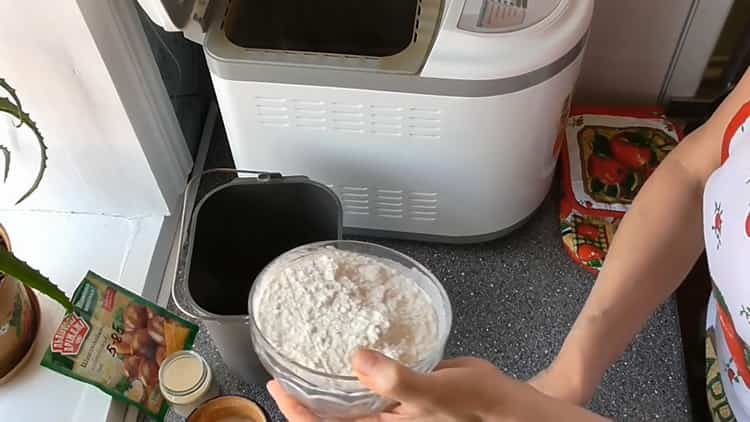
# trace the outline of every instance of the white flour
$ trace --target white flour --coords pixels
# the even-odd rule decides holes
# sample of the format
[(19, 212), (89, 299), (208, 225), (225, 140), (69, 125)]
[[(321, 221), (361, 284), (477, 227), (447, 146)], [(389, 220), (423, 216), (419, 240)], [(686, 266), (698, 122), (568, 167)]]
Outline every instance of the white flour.
[(296, 261), (284, 270), (275, 272), (262, 281), (254, 307), (254, 316), (261, 331), (269, 342), (284, 356), (311, 369), (335, 375), (351, 375), (351, 354), (357, 347), (375, 349), (407, 365), (420, 361), (432, 347), (437, 337), (436, 315), (428, 297), (405, 272), (406, 268), (390, 261), (328, 247)]

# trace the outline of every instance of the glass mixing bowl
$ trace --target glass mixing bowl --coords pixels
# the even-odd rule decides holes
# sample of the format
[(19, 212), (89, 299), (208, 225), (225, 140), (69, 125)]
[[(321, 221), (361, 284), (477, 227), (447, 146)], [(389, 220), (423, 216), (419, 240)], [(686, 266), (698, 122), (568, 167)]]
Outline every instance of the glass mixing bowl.
[(410, 366), (413, 370), (423, 373), (431, 372), (442, 359), (445, 346), (452, 325), (452, 311), (449, 299), (442, 285), (432, 273), (412, 258), (389, 248), (370, 243), (354, 241), (325, 241), (302, 246), (287, 252), (275, 259), (256, 278), (249, 297), (250, 330), (254, 348), (260, 361), (269, 373), (280, 382), (284, 389), (321, 418), (350, 418), (366, 416), (382, 411), (393, 403), (375, 394), (362, 385), (356, 377), (329, 374), (306, 367), (282, 355), (266, 338), (259, 328), (256, 320), (257, 304), (257, 296), (263, 283), (273, 279), (270, 275), (285, 268), (291, 263), (325, 247), (331, 247), (387, 260), (385, 264), (390, 264), (406, 274), (426, 293), (433, 308), (437, 319), (437, 336), (431, 350), (422, 351), (423, 359)]

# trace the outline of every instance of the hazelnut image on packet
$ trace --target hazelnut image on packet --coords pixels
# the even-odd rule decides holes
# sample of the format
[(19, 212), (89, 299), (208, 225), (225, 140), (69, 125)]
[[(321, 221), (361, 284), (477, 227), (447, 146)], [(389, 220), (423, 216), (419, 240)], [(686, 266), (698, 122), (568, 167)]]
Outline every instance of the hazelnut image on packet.
[(194, 339), (198, 330), (197, 326), (121, 287), (89, 271), (72, 296), (75, 312), (67, 313), (57, 329), (43, 358), (41, 365), (57, 372), (95, 386), (114, 398), (135, 406), (161, 421), (168, 410), (168, 404), (161, 394), (158, 384), (159, 367), (166, 357), (178, 351), (192, 348)]

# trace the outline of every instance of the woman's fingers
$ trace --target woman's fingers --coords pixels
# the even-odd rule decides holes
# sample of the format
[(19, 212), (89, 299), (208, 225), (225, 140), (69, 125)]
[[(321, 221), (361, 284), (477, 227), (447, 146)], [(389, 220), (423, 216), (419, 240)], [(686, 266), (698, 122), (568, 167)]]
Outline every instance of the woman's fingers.
[(267, 388), (270, 394), (277, 404), (279, 408), (286, 418), (291, 422), (319, 422), (319, 419), (305, 407), (288, 394), (275, 379), (267, 384)]
[(381, 396), (403, 403), (424, 403), (429, 402), (428, 394), (430, 390), (428, 381), (424, 375), (417, 373), (393, 360), (388, 358), (381, 354), (370, 350), (358, 350), (354, 355), (352, 364), (354, 372), (362, 383), (371, 390)]
[[(267, 388), (272, 397), (276, 402), (279, 408), (286, 418), (291, 422), (318, 422), (321, 420), (285, 391), (278, 381), (272, 380), (267, 384)], [(353, 422), (397, 422), (402, 420), (398, 415), (384, 414), (378, 414), (358, 419)]]

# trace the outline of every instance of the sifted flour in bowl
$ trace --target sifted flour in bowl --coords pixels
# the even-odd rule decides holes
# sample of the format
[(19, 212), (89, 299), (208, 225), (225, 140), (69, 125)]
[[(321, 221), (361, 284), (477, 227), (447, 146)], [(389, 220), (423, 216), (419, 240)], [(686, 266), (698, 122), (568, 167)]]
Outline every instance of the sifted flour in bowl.
[(406, 365), (412, 364), (424, 358), (437, 340), (437, 317), (428, 297), (411, 277), (407, 268), (388, 260), (329, 247), (325, 247), (306, 256), (293, 260), (282, 270), (266, 274), (260, 285), (254, 308), (254, 317), (262, 334), (281, 355), (310, 369), (334, 375), (352, 375), (351, 354), (358, 347), (374, 349)]

